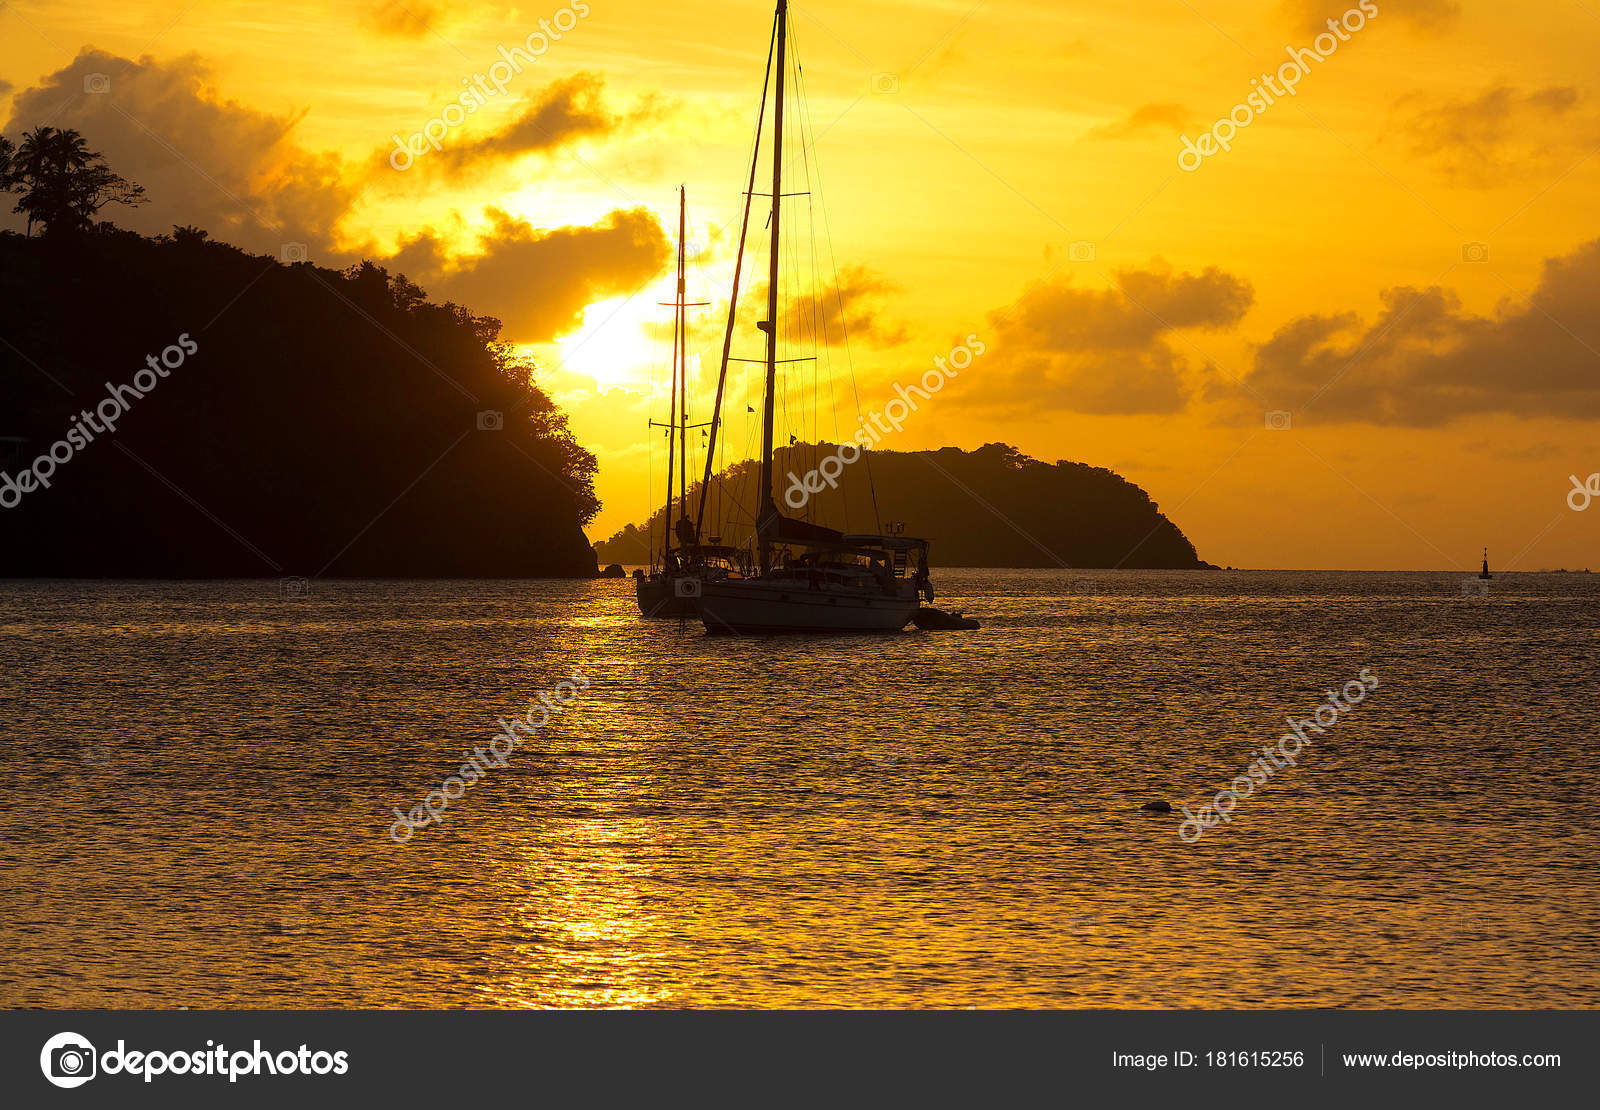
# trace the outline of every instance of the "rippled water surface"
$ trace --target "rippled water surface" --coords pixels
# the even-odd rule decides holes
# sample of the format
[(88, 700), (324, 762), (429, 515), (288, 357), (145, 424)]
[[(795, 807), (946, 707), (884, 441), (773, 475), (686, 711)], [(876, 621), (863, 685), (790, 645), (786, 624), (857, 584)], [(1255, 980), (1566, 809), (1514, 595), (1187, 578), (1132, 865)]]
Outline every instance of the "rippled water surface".
[[(0, 583), (0, 1005), (66, 1007), (1263, 1007), (1600, 1007), (1600, 575), (1502, 575), (1487, 598), (1463, 598), (1459, 575), (1413, 574), (942, 571), (940, 601), (981, 618), (983, 629), (862, 639), (708, 639), (696, 626), (638, 621), (630, 582), (316, 582), (308, 599), (282, 599), (277, 583)], [(1141, 812), (1146, 801), (1197, 807), (1364, 666), (1380, 687), (1196, 844), (1179, 840), (1181, 815)], [(402, 847), (390, 838), (394, 809), (417, 806), (510, 716), (577, 669), (591, 682), (575, 703)]]

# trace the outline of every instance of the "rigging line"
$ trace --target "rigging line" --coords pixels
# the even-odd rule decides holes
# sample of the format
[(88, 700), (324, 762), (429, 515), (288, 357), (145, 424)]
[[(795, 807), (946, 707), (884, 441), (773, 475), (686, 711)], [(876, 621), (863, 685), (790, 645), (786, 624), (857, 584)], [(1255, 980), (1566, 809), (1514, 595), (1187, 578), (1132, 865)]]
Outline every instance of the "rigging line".
[[(654, 411), (660, 366), (658, 359), (652, 356), (651, 361), (647, 407), (647, 484), (646, 489), (647, 501), (654, 484), (656, 469), (655, 424), (650, 418), (650, 414)], [(647, 561), (651, 574), (656, 570), (655, 555), (654, 512), (651, 511), (646, 520), (644, 529), (647, 548)]]
[[(808, 244), (812, 256), (808, 258), (810, 277), (809, 310), (807, 319), (802, 323), (812, 350), (818, 351), (817, 329), (819, 302), (816, 293), (816, 275), (814, 243), (809, 236), (809, 227), (814, 211), (808, 203)], [(806, 438), (811, 444), (811, 466), (814, 470), (820, 463), (820, 448), (818, 444), (820, 421), (819, 396), (817, 386), (817, 361), (813, 361), (807, 417), (811, 420)], [(809, 185), (810, 173), (809, 160), (811, 156), (806, 140), (804, 114), (802, 110), (798, 80), (799, 64), (798, 49), (795, 55), (796, 78), (795, 103), (796, 124), (795, 133), (800, 155), (801, 172)], [(799, 258), (801, 251), (797, 241), (795, 248), (797, 269), (801, 264)], [(819, 511), (812, 516), (821, 516)]]
[[(796, 251), (796, 224), (792, 219), (787, 224), (788, 235), (781, 243), (784, 279), (790, 293), (785, 313), (785, 334), (792, 349), (804, 349), (801, 301), (793, 294), (800, 288)], [(789, 454), (791, 462), (798, 462), (799, 467), (805, 467), (804, 451), (795, 449), (805, 433), (803, 376), (797, 379), (792, 375), (785, 374), (785, 433), (790, 437)], [(794, 99), (790, 95), (786, 100), (785, 133), (788, 139), (785, 162), (792, 169), (796, 162), (795, 152), (798, 144)], [(792, 58), (784, 74), (785, 81), (792, 87)]]
[[(820, 349), (828, 361), (824, 376), (829, 387), (834, 438), (842, 445), (843, 437), (839, 424), (839, 409), (828, 320), (824, 302), (816, 297), (816, 276), (821, 267), (818, 255), (816, 227), (816, 203), (809, 204), (809, 230), (812, 261), (814, 306), (821, 331)], [(801, 130), (802, 139), (814, 125), (808, 94), (802, 85), (797, 92), (797, 99), (805, 124)], [(853, 519), (850, 509), (850, 483), (846, 481), (839, 484), (845, 525), (847, 531)], [(809, 150), (810, 158), (804, 163), (808, 187), (812, 186), (812, 162), (820, 162), (820, 153), (817, 148), (813, 130), (813, 137)], [(797, 49), (797, 66), (803, 75), (803, 66), (799, 66)], [(820, 183), (815, 188), (820, 191)]]
[[(828, 381), (835, 439), (839, 437), (838, 400), (834, 386), (835, 370), (827, 307), (827, 284), (823, 281), (820, 294), (817, 290), (817, 281), (822, 269), (816, 229), (817, 204), (814, 200), (810, 206), (808, 227), (813, 268), (813, 294), (817, 325), (820, 332), (817, 342), (827, 367), (817, 367), (817, 374)], [(809, 95), (803, 86), (803, 65), (796, 77), (801, 86), (796, 96), (804, 116), (803, 136), (809, 131), (812, 139), (804, 163), (807, 185), (814, 194), (820, 191), (820, 181), (812, 179), (821, 157), (816, 146), (814, 126)], [(848, 483), (841, 488), (841, 499), (847, 531), (850, 519)], [(819, 403), (815, 425), (818, 459), (821, 455), (821, 416)], [(813, 389), (820, 403), (820, 384), (814, 374)]]
[[(792, 436), (794, 426), (792, 411), (799, 403), (792, 398), (792, 381), (790, 375), (784, 373), (779, 380), (782, 390), (780, 407), (782, 436)], [(788, 309), (794, 306), (783, 303), (780, 292), (778, 307), (782, 318), (774, 325), (780, 342), (785, 340), (794, 346), (794, 324)], [(778, 265), (776, 273), (784, 274), (787, 269), (792, 243), (792, 226), (788, 238), (779, 240), (777, 245)], [(793, 133), (787, 116), (792, 115), (792, 106), (786, 106), (785, 124), (788, 144), (785, 154), (785, 163), (792, 166)], [(779, 437), (774, 435), (774, 449), (778, 450)], [(789, 450), (790, 462), (794, 462), (792, 445)], [(786, 71), (779, 80), (787, 80)]]
[[(812, 275), (813, 323), (813, 346), (821, 356), (813, 366), (813, 421), (814, 465), (821, 465), (821, 434), (820, 377), (831, 377), (831, 353), (828, 343), (825, 297), (819, 297), (817, 291), (820, 267), (817, 248), (815, 203), (808, 201), (808, 242)], [(802, 163), (808, 189), (812, 184), (812, 164), (818, 157), (814, 136), (810, 131), (810, 112), (800, 78), (804, 68), (796, 51), (796, 101), (801, 120), (800, 133), (803, 154)], [(849, 519), (847, 493), (842, 493), (846, 525)], [(837, 432), (837, 409), (830, 404), (835, 430)]]
[[(836, 253), (831, 236), (831, 226), (827, 213), (824, 187), (819, 160), (816, 170), (818, 195), (824, 231), (828, 245), (829, 255), (835, 278), (835, 289), (837, 294), (838, 268)], [(853, 358), (850, 351), (848, 323), (844, 316), (842, 296), (839, 300), (840, 310), (840, 327), (844, 339), (845, 357), (857, 408), (858, 422), (863, 419), (858, 383), (854, 371)], [(883, 530), (872, 469), (871, 452), (864, 450), (861, 458), (865, 464), (876, 530), (881, 534)]]
[[(809, 407), (806, 398), (804, 373), (795, 381), (786, 373), (786, 398), (793, 396), (793, 412), (786, 412), (788, 426), (785, 430), (803, 443), (807, 437), (806, 418)], [(789, 220), (789, 236), (782, 244), (787, 286), (791, 291), (800, 289), (799, 250), (796, 221)], [(802, 299), (791, 294), (786, 322), (789, 340), (794, 348), (805, 349), (804, 307)], [(790, 147), (788, 164), (795, 164), (793, 155), (800, 142), (795, 106), (792, 99), (788, 103)], [(791, 461), (797, 458), (801, 467), (806, 467), (806, 449), (796, 444), (790, 447)], [(807, 519), (814, 517), (814, 511), (808, 499), (803, 516)]]
[[(749, 180), (743, 210), (739, 242), (736, 250), (734, 278), (731, 289), (712, 425), (707, 451), (707, 475), (708, 479), (720, 419), (727, 372), (727, 362), (737, 317), (738, 291), (749, 221), (751, 198), (748, 193), (754, 187), (761, 132), (775, 51), (778, 45), (778, 21), (775, 19), (769, 45), (769, 56), (764, 70), (762, 96), (752, 140)], [(705, 495), (703, 491), (697, 511), (696, 530), (698, 534), (705, 511)]]
[[(818, 361), (813, 363), (813, 466), (819, 466), (821, 459), (821, 424), (819, 375), (828, 382), (834, 437), (839, 438), (837, 393), (834, 389), (834, 374), (825, 303), (826, 284), (823, 288), (824, 296), (818, 296), (818, 276), (821, 269), (818, 253), (816, 229), (816, 202), (808, 202), (808, 240), (812, 278), (813, 346), (820, 354)], [(798, 130), (802, 146), (802, 165), (809, 194), (821, 187), (812, 181), (813, 163), (821, 158), (816, 146), (809, 100), (803, 84), (803, 65), (800, 61), (800, 51), (796, 45), (796, 100), (800, 123)], [(848, 483), (844, 483), (840, 489), (844, 520), (847, 530), (850, 520)], [(812, 141), (806, 144), (808, 133), (812, 134)], [(826, 368), (818, 365), (825, 360)]]
[[(800, 455), (804, 460), (809, 452), (809, 468), (815, 469), (819, 461), (816, 443), (817, 400), (815, 371), (817, 363), (813, 357), (809, 392), (803, 371), (798, 385), (804, 402), (798, 421), (802, 440), (809, 444), (809, 451), (803, 449)], [(795, 323), (797, 344), (816, 352), (815, 330), (816, 304), (814, 275), (806, 312), (802, 314), (797, 303)], [(793, 59), (794, 73), (792, 107), (794, 122), (792, 130), (803, 176), (807, 173), (806, 162), (808, 155), (804, 130), (804, 121), (800, 110), (798, 76), (799, 63), (797, 54)], [(797, 221), (791, 221), (792, 234), (790, 254), (794, 288), (800, 288), (805, 266)], [(820, 517), (820, 502), (814, 507), (808, 502), (807, 518), (815, 520)]]
[[(819, 272), (815, 231), (815, 205), (807, 199), (807, 234), (808, 264), (811, 274), (812, 300), (812, 318), (810, 322), (813, 350), (818, 352), (818, 359), (812, 363), (812, 420), (813, 466), (820, 466), (822, 456), (821, 439), (822, 411), (820, 401), (820, 380), (829, 357), (826, 338), (826, 322), (823, 313), (824, 300), (818, 296), (818, 276)], [(815, 157), (814, 144), (808, 142), (805, 108), (799, 83), (800, 66), (797, 55), (796, 91), (797, 112), (800, 117), (799, 134), (802, 146), (802, 166), (808, 186), (811, 182), (811, 162)]]
[[(791, 32), (791, 64), (795, 71), (794, 94), (790, 104), (795, 126), (791, 130), (798, 153), (801, 176), (807, 176), (806, 162), (808, 155), (805, 139), (803, 118), (800, 111), (798, 78), (799, 60), (797, 41)], [(815, 293), (814, 281), (807, 300), (807, 312), (802, 314), (800, 301), (796, 303), (795, 327), (797, 344), (815, 351), (814, 330), (808, 335), (808, 326), (815, 322)], [(814, 423), (816, 415), (816, 400), (814, 387), (807, 396), (803, 368), (799, 386), (806, 403), (799, 420), (801, 439), (809, 443), (815, 438), (807, 424), (807, 419)], [(798, 290), (801, 286), (801, 247), (799, 234), (793, 234), (790, 246), (790, 258), (793, 275), (792, 287)], [(809, 465), (812, 470), (816, 467), (815, 447), (812, 443)], [(809, 500), (806, 514), (809, 520), (817, 515)], [(796, 233), (801, 229), (797, 220), (791, 222), (791, 233)], [(801, 451), (803, 462), (806, 453)]]

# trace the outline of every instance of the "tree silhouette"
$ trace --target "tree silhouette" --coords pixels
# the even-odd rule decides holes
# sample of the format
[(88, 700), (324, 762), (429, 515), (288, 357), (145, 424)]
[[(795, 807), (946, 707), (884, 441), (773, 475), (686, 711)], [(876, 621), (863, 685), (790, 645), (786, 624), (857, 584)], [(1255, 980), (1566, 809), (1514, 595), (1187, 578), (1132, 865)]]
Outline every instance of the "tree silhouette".
[(145, 203), (144, 189), (112, 171), (101, 154), (89, 150), (82, 136), (75, 130), (40, 126), (22, 136), (22, 142), (12, 150), (9, 141), (0, 151), (0, 190), (21, 193), (13, 211), (27, 216), (29, 237), (36, 223), (42, 225), (48, 237), (90, 228), (100, 209), (111, 203), (134, 205)]
[(268, 575), (424, 578), (590, 577), (596, 561), (582, 530), (596, 515), (595, 457), (580, 446), (524, 351), (501, 340), (500, 322), (455, 303), (431, 301), (417, 285), (370, 262), (339, 271), (253, 255), (180, 223), (169, 236), (150, 238), (102, 225), (92, 234), (47, 237), (0, 233), (0, 435), (22, 438), (16, 458), (0, 468), (0, 493), (108, 394), (185, 333), (199, 346), (145, 401), (128, 400), (127, 417), (77, 450), (49, 487), (0, 497), (0, 576), (205, 578)]

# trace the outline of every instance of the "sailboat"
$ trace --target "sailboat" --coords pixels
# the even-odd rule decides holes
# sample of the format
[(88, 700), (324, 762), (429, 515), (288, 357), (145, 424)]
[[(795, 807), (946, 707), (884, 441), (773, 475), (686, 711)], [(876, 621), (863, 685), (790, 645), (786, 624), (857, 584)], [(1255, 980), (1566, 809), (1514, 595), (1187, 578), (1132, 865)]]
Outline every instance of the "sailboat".
[(781, 513), (774, 496), (775, 404), (779, 382), (779, 321), (781, 241), (784, 190), (783, 165), (784, 106), (788, 31), (787, 0), (778, 0), (750, 171), (717, 394), (711, 422), (711, 445), (714, 449), (738, 301), (743, 252), (760, 155), (762, 122), (772, 90), (772, 175), (765, 319), (756, 325), (766, 338), (760, 476), (751, 515), (755, 522), (756, 557), (751, 573), (697, 578), (683, 588), (696, 594), (697, 610), (709, 633), (884, 633), (903, 630), (919, 609), (919, 599), (933, 600), (928, 561), (929, 541), (896, 534), (848, 534)]
[[(636, 594), (641, 615), (647, 618), (694, 618), (697, 614), (696, 600), (700, 580), (750, 569), (741, 552), (729, 547), (701, 544), (699, 523), (688, 520), (688, 433), (701, 425), (689, 425), (687, 365), (687, 307), (703, 307), (704, 303), (686, 304), (686, 187), (679, 186), (679, 225), (674, 313), (669, 421), (664, 425), (651, 422), (650, 427), (666, 427), (668, 436), (666, 500), (661, 558), (657, 562), (652, 538), (652, 565), (649, 573), (635, 571)], [(677, 518), (674, 522), (674, 472), (678, 481)], [(712, 455), (707, 451), (708, 478)]]

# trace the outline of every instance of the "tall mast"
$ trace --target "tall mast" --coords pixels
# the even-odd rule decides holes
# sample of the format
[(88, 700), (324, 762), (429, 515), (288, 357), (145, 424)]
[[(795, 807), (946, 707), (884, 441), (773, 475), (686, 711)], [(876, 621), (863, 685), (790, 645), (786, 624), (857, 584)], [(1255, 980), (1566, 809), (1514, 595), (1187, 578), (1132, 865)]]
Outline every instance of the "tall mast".
[[(774, 414), (777, 356), (778, 285), (781, 243), (780, 238), (784, 109), (787, 0), (778, 0), (777, 10), (773, 161), (770, 233), (768, 298), (766, 325), (767, 345), (767, 361), (763, 419), (763, 449), (758, 520), (758, 534), (764, 531), (760, 525), (777, 514), (773, 490)], [(759, 545), (762, 572), (770, 570), (770, 547), (762, 534)]]
[[(680, 211), (678, 245), (677, 292), (676, 296), (677, 342), (676, 358), (681, 378), (678, 407), (680, 464), (679, 469), (680, 499), (680, 519), (687, 520), (688, 504), (686, 492), (688, 420), (687, 385), (685, 281), (685, 228), (686, 186), (680, 184)], [(680, 545), (684, 544), (684, 538), (680, 531)]]
[(760, 151), (762, 126), (770, 81), (772, 56), (776, 37), (774, 33), (774, 43), (770, 44), (751, 160), (728, 312), (716, 396), (711, 420), (703, 483), (695, 523), (697, 537), (702, 532), (711, 482), (725, 386), (737, 311), (743, 260)]

